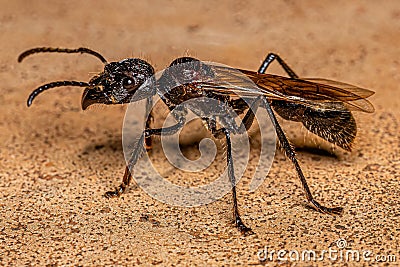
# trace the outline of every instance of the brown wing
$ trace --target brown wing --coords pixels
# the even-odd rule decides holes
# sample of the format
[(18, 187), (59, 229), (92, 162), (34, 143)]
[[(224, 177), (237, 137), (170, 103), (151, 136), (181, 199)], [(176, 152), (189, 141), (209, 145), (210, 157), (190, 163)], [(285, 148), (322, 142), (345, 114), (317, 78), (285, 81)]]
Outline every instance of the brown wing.
[(261, 74), (245, 70), (239, 70), (247, 76), (262, 90), (278, 92), (289, 97), (289, 101), (294, 98), (294, 102), (300, 102), (303, 104), (310, 101), (315, 102), (322, 106), (326, 105), (328, 107), (338, 101), (343, 103), (349, 110), (356, 110), (370, 113), (374, 111), (372, 104), (364, 98), (366, 98), (374, 94), (373, 91), (348, 84), (330, 80), (315, 78), (293, 79), (275, 75)]
[(365, 99), (375, 92), (348, 84), (329, 80), (313, 78), (303, 79), (293, 79), (274, 75), (262, 74), (245, 70), (239, 70), (217, 66), (215, 69), (216, 77), (204, 85), (204, 89), (209, 89), (219, 94), (246, 96), (255, 96), (264, 95), (270, 99), (273, 108), (283, 119), (301, 122), (311, 132), (317, 135), (331, 143), (350, 151), (357, 132), (356, 121), (349, 110), (357, 110), (367, 112), (373, 112), (373, 107), (371, 103)]
[(288, 78), (276, 75), (262, 74), (252, 71), (231, 68), (223, 66), (212, 66), (216, 75), (215, 79), (200, 86), (204, 89), (209, 89), (219, 94), (224, 94), (244, 96), (253, 96), (264, 95), (270, 99), (280, 100), (284, 100), (297, 103), (317, 109), (326, 110), (340, 110), (344, 108), (366, 112), (374, 112), (372, 104), (366, 99), (375, 92), (348, 84), (330, 80), (314, 78), (296, 79)]

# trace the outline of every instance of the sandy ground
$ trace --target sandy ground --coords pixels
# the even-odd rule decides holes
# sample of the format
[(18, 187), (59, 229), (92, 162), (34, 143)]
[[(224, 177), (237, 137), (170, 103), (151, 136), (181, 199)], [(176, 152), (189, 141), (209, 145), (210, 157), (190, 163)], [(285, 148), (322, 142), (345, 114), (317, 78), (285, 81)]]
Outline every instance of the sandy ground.
[[(400, 157), (399, 135), (400, 73), (400, 5), (398, 1), (306, 1), (275, 1), (269, 4), (259, 1), (250, 4), (246, 1), (202, 2), (185, 3), (177, 1), (137, 3), (133, 1), (2, 1), (0, 13), (0, 144), (0, 265), (12, 266), (23, 265), (57, 266), (62, 265), (229, 265), (233, 264), (254, 265), (331, 265), (355, 264), (344, 259), (330, 260), (327, 256), (321, 261), (278, 261), (275, 253), (272, 260), (260, 262), (257, 255), (260, 250), (314, 250), (320, 255), (323, 250), (338, 249), (337, 239), (347, 243), (343, 251), (371, 251), (370, 262), (360, 259), (361, 264), (376, 264), (376, 259), (393, 260), (389, 255), (395, 255), (400, 264)], [(291, 163), (278, 152), (267, 178), (257, 191), (250, 193), (244, 183), (239, 184), (239, 202), (244, 221), (255, 231), (254, 235), (243, 237), (231, 223), (231, 195), (209, 205), (192, 208), (171, 206), (157, 201), (135, 185), (119, 199), (104, 199), (103, 193), (119, 184), (123, 174), (124, 162), (121, 143), (121, 132), (125, 108), (120, 106), (80, 110), (81, 89), (68, 87), (49, 92), (39, 97), (30, 109), (26, 107), (26, 99), (31, 90), (46, 82), (71, 79), (85, 81), (102, 69), (101, 63), (87, 55), (36, 55), (19, 64), (16, 59), (20, 52), (35, 46), (76, 47), (86, 46), (99, 51), (110, 61), (130, 57), (140, 57), (148, 60), (160, 71), (175, 58), (186, 54), (240, 68), (255, 70), (269, 51), (278, 52), (303, 77), (321, 77), (343, 81), (374, 90), (376, 94), (370, 98), (376, 109), (374, 114), (357, 113), (358, 135), (352, 154), (335, 149), (335, 156), (324, 153), (311, 153), (308, 145), (299, 145), (298, 156), (312, 190), (318, 200), (327, 205), (344, 207), (344, 215), (334, 217), (306, 209), (304, 195)], [(194, 174), (182, 174), (173, 170), (169, 174), (170, 181), (186, 179), (208, 181), (210, 175), (224, 170), (224, 160), (221, 156), (212, 171)], [(172, 169), (163, 159), (161, 149), (156, 144), (151, 159), (159, 168)], [(185, 147), (187, 154), (198, 153), (194, 145)], [(296, 139), (296, 128), (289, 128), (288, 135)], [(269, 71), (284, 74), (275, 64)], [(254, 161), (250, 161), (249, 169), (255, 169)]]

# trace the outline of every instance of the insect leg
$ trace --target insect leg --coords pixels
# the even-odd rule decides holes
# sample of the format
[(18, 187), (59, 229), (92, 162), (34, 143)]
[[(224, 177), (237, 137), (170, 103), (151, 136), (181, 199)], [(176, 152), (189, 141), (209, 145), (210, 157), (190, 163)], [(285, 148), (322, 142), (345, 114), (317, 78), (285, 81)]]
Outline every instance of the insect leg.
[(207, 120), (210, 129), (212, 133), (215, 137), (220, 139), (224, 134), (226, 139), (227, 145), (227, 158), (228, 176), (232, 186), (232, 191), (234, 219), (235, 224), (238, 229), (244, 234), (253, 234), (252, 230), (244, 224), (240, 216), (238, 208), (236, 189), (236, 182), (235, 178), (233, 162), (232, 153), (232, 147), (230, 135), (229, 131), (225, 128), (216, 129), (216, 125), (215, 120)]
[(145, 138), (150, 137), (154, 135), (172, 135), (176, 133), (180, 129), (184, 126), (185, 122), (185, 117), (181, 117), (177, 124), (165, 128), (149, 129), (145, 129), (136, 145), (133, 150), (131, 157), (128, 162), (123, 179), (122, 184), (113, 191), (108, 191), (104, 194), (107, 198), (116, 197), (120, 196), (126, 189), (130, 182), (132, 178), (132, 169), (139, 159), (144, 151), (144, 142)]
[(308, 186), (306, 180), (299, 164), (296, 158), (295, 153), (293, 149), (280, 126), (273, 112), (271, 107), (266, 98), (264, 98), (265, 107), (270, 117), (275, 129), (280, 143), (287, 157), (291, 160), (295, 167), (297, 173), (299, 177), (304, 190), (305, 191), (307, 200), (309, 201), (314, 209), (320, 212), (329, 214), (334, 215), (340, 215), (344, 209), (340, 207), (330, 208), (325, 207), (320, 204), (314, 199)]
[(291, 78), (299, 78), (299, 77), (288, 65), (279, 55), (273, 53), (269, 53), (261, 65), (258, 70), (259, 73), (265, 73), (266, 70), (270, 64), (271, 63), (276, 59), (278, 62)]
[(252, 230), (243, 223), (239, 213), (237, 200), (236, 189), (236, 183), (233, 164), (232, 151), (231, 143), (230, 134), (225, 128), (221, 128), (225, 134), (227, 145), (227, 160), (228, 174), (232, 187), (233, 209), (234, 207), (234, 218), (236, 226), (237, 226), (242, 233), (252, 233)]
[[(150, 129), (151, 124), (153, 121), (154, 120), (152, 106), (153, 108), (153, 102), (152, 97), (150, 97), (146, 99), (146, 114), (149, 114), (147, 118), (145, 118), (146, 120), (145, 129)], [(150, 151), (152, 148), (152, 138), (153, 137), (149, 136), (145, 138), (145, 147), (146, 151)]]
[(255, 113), (256, 113), (261, 103), (262, 98), (263, 97), (259, 96), (251, 103), (250, 107), (244, 117), (242, 121), (245, 127), (246, 131), (250, 129), (250, 128), (253, 123), (255, 117)]
[(122, 183), (113, 191), (108, 191), (105, 193), (105, 197), (109, 198), (113, 197), (117, 197), (121, 195), (126, 189), (129, 185), (132, 179), (132, 175), (127, 166), (125, 169), (125, 170)]
[[(259, 107), (262, 102), (262, 96), (257, 96), (259, 97), (246, 99), (241, 98), (232, 100), (229, 101), (229, 106), (234, 108), (236, 110), (241, 113), (247, 109), (246, 115), (242, 118), (242, 122), (245, 127), (241, 127), (241, 125), (237, 126), (234, 119), (226, 121), (225, 120), (225, 124), (230, 122), (235, 123), (224, 127), (228, 129), (233, 133), (243, 133), (248, 130), (249, 130), (253, 123), (255, 117), (255, 113), (256, 113)], [(210, 129), (215, 128), (215, 124), (216, 124), (215, 120), (208, 118), (202, 118), (209, 124), (208, 128)], [(220, 139), (224, 137), (224, 135), (222, 132), (218, 132), (218, 137), (214, 135), (215, 137)], [(222, 119), (224, 118), (219, 118)]]

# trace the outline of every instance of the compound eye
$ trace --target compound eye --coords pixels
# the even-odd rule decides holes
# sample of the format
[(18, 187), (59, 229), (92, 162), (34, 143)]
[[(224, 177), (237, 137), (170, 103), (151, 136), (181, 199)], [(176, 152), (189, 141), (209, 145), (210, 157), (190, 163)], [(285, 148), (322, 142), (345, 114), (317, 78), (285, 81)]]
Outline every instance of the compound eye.
[(127, 77), (123, 79), (122, 84), (125, 89), (130, 89), (134, 87), (135, 87), (135, 83), (134, 80), (128, 77)]

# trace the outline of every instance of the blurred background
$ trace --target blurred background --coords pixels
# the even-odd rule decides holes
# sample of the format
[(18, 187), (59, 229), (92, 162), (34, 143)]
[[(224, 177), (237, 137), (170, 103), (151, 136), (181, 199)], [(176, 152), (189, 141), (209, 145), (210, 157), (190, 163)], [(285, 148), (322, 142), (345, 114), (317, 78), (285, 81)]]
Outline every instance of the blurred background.
[[(399, 71), (400, 5), (398, 1), (198, 1), (1, 1), (0, 20), (0, 200), (0, 265), (25, 265), (192, 264), (258, 264), (257, 251), (267, 246), (273, 249), (328, 249), (338, 238), (344, 238), (352, 249), (368, 249), (381, 254), (397, 254), (399, 259), (399, 174), (400, 170), (398, 125), (400, 97), (399, 88), (400, 76)], [(318, 77), (343, 81), (376, 91), (371, 99), (376, 109), (375, 114), (356, 114), (360, 132), (353, 153), (343, 153), (337, 157), (299, 152), (299, 158), (317, 199), (326, 204), (345, 206), (343, 217), (331, 217), (304, 209), (305, 197), (290, 162), (278, 153), (269, 176), (259, 190), (251, 194), (243, 188), (239, 192), (239, 201), (244, 219), (257, 234), (246, 239), (232, 226), (230, 196), (205, 207), (185, 209), (158, 203), (134, 186), (122, 199), (108, 200), (101, 197), (103, 192), (119, 184), (123, 173), (124, 163), (121, 146), (121, 129), (125, 108), (120, 106), (95, 109), (83, 112), (79, 109), (82, 89), (69, 87), (56, 89), (40, 96), (30, 109), (26, 108), (26, 98), (33, 89), (44, 83), (57, 80), (87, 80), (102, 69), (102, 64), (91, 56), (43, 54), (30, 57), (18, 64), (16, 58), (23, 50), (38, 46), (65, 47), (71, 48), (86, 47), (99, 51), (111, 62), (132, 56), (148, 60), (158, 70), (165, 68), (176, 57), (187, 55), (244, 69), (256, 70), (269, 51), (280, 54), (301, 77)], [(277, 64), (273, 64), (269, 72), (284, 74)]]

